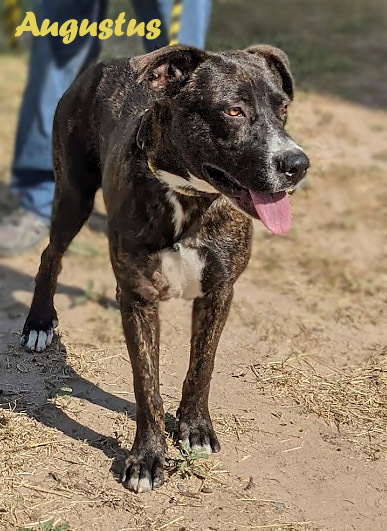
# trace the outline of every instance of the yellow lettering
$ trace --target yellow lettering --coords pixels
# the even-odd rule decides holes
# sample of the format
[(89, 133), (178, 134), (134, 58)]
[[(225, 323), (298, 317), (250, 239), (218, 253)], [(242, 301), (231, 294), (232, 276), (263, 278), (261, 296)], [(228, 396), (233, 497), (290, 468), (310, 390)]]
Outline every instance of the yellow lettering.
[(149, 22), (148, 23), (146, 27), (148, 31), (147, 35), (146, 33), (146, 39), (151, 40), (155, 39), (159, 37), (161, 33), (161, 28), (160, 30), (161, 24), (161, 20), (159, 19), (154, 19)]
[[(121, 36), (125, 35), (123, 27), (126, 22), (125, 16), (125, 12), (121, 12), (114, 22), (110, 19), (103, 20), (99, 24), (96, 22), (91, 22), (87, 19), (82, 20), (79, 25), (77, 19), (71, 19), (65, 22), (59, 27), (58, 22), (52, 22), (48, 19), (44, 19), (39, 30), (34, 12), (28, 11), (22, 23), (16, 28), (15, 37), (19, 37), (25, 32), (31, 32), (34, 37), (51, 35), (56, 37), (59, 35), (62, 39), (64, 44), (69, 44), (74, 41), (78, 34), (78, 29), (80, 38), (89, 35), (104, 40), (109, 39), (112, 35)], [(128, 24), (127, 31), (127, 36), (131, 37), (136, 34), (141, 37), (145, 37), (145, 31), (147, 31), (146, 38), (150, 40), (158, 38), (161, 33), (161, 19), (153, 19), (146, 24), (142, 22), (137, 23), (136, 19), (131, 19)]]
[(32, 35), (36, 37), (40, 36), (40, 32), (38, 26), (37, 27), (36, 17), (34, 13), (30, 11), (25, 13), (27, 14), (26, 15), (21, 25), (19, 25), (16, 29), (15, 33), (15, 37), (20, 37), (23, 33), (27, 31), (31, 31)]
[(50, 27), (50, 20), (48, 19), (44, 19), (41, 26), (40, 35), (43, 37), (49, 34), (56, 37), (58, 36), (58, 22), (53, 22)]
[(131, 19), (128, 25), (127, 35), (130, 37), (131, 36), (137, 33), (139, 36), (143, 37), (145, 34), (145, 24), (144, 22), (140, 23), (137, 25), (137, 23), (136, 19)]
[(79, 37), (83, 37), (89, 33), (92, 37), (97, 37), (97, 22), (91, 23), (89, 26), (89, 20), (87, 19), (82, 20), (82, 21), (80, 25), (79, 32)]
[(121, 12), (115, 22), (115, 35), (118, 36), (123, 36), (124, 34), (123, 30), (122, 32), (122, 27), (123, 25), (126, 21), (125, 16), (125, 12)]
[(75, 37), (77, 36), (78, 30), (78, 24), (77, 20), (73, 19), (70, 19), (61, 25), (59, 32), (59, 34), (63, 39), (63, 43), (65, 44), (69, 44), (74, 41)]
[(109, 19), (107, 19), (102, 21), (99, 25), (99, 30), (100, 32), (98, 36), (100, 40), (105, 40), (109, 38), (113, 35), (113, 30), (111, 29), (113, 26), (113, 20)]

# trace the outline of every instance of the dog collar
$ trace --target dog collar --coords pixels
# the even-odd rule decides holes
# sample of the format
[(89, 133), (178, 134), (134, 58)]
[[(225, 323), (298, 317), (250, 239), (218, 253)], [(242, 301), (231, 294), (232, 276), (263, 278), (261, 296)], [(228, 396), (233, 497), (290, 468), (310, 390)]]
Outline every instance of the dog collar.
[[(200, 197), (204, 195), (205, 195), (205, 193), (192, 189), (188, 189), (184, 187), (180, 186), (175, 188), (173, 190), (182, 195), (194, 197)], [(149, 158), (147, 161), (148, 167), (155, 178), (161, 182), (160, 178), (155, 167)]]

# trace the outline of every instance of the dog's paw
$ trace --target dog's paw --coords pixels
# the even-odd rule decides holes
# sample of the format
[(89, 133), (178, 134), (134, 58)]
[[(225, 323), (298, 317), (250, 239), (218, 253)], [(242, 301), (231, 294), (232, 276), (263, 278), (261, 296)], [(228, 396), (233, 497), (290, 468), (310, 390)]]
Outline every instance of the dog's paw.
[(121, 477), (123, 485), (130, 490), (137, 493), (148, 492), (161, 486), (164, 482), (164, 454), (161, 455), (145, 451), (137, 454), (133, 452), (125, 461), (124, 464)]
[(33, 323), (29, 324), (28, 319), (24, 326), (20, 343), (27, 351), (34, 352), (42, 352), (51, 346), (54, 334), (54, 330), (58, 325), (58, 321), (55, 319), (50, 322), (50, 324), (38, 323), (40, 324)]
[(188, 449), (194, 452), (204, 453), (210, 455), (210, 454), (219, 452), (221, 448), (215, 432), (212, 425), (210, 418), (206, 418), (199, 415), (195, 418), (190, 418), (181, 417), (179, 423), (178, 439), (181, 447), (184, 451)]

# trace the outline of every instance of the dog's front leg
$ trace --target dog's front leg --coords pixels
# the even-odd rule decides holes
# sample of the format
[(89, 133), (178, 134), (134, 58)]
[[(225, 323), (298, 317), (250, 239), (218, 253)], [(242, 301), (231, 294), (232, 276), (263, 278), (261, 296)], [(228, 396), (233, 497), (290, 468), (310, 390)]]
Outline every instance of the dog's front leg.
[(208, 453), (217, 452), (221, 449), (211, 421), (208, 406), (208, 398), (216, 351), (221, 334), (228, 315), (232, 299), (233, 289), (231, 285), (226, 285), (216, 291), (207, 293), (204, 297), (194, 300), (193, 311), (191, 349), (189, 369), (183, 387), (182, 400), (178, 411), (179, 423), (179, 438), (184, 446), (196, 450), (202, 450)]
[(136, 492), (150, 491), (163, 483), (163, 472), (165, 448), (165, 433), (163, 405), (159, 390), (159, 319), (157, 302), (147, 300), (121, 287), (120, 304), (124, 331), (132, 365), (134, 381), (134, 388), (137, 405), (137, 426), (135, 440), (130, 454), (125, 463), (122, 478), (127, 487)]

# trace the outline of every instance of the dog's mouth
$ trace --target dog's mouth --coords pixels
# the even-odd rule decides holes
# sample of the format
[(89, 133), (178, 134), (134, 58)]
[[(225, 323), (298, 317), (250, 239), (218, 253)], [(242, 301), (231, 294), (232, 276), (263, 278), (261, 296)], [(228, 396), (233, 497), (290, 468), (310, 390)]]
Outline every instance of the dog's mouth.
[(289, 196), (286, 190), (273, 193), (253, 191), (243, 186), (235, 180), (224, 171), (212, 165), (205, 164), (202, 169), (208, 180), (218, 191), (224, 195), (237, 207), (245, 213), (255, 218), (260, 219), (266, 228), (274, 234), (278, 235), (286, 233), (290, 229), (291, 223), (291, 213)]

